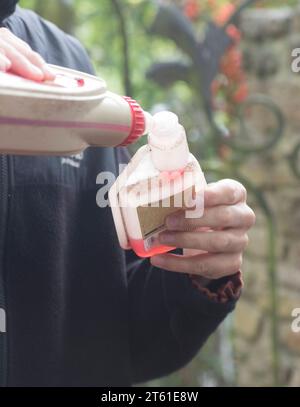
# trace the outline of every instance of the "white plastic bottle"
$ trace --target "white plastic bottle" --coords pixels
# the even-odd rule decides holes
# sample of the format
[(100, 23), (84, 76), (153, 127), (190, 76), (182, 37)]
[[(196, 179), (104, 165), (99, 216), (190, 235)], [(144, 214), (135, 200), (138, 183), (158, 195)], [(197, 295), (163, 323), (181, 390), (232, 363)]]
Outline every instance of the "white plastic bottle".
[(133, 249), (139, 257), (148, 257), (169, 251), (175, 248), (160, 245), (158, 238), (159, 233), (165, 230), (165, 217), (184, 208), (187, 217), (202, 217), (204, 208), (204, 189), (206, 185), (205, 177), (197, 160), (189, 151), (185, 130), (179, 123), (176, 115), (170, 112), (161, 112), (153, 116), (148, 137), (148, 144), (140, 148), (110, 190), (109, 197), (116, 228), (121, 247), (125, 249)]
[(0, 153), (4, 153), (36, 155), (44, 154), (51, 155), (65, 155), (79, 153), (89, 146), (108, 147), (131, 144), (141, 136), (147, 133), (147, 115), (136, 101), (128, 97), (124, 97), (108, 91), (105, 83), (102, 79), (80, 72), (55, 66), (51, 66), (56, 76), (55, 80), (50, 82), (34, 82), (9, 73), (0, 72)]

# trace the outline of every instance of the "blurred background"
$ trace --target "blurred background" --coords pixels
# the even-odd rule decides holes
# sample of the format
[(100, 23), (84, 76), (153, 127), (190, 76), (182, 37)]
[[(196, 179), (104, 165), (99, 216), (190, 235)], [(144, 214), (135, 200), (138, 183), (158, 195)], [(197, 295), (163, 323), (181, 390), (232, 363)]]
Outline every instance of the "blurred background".
[(30, 8), (78, 38), (88, 50), (98, 75), (107, 80), (110, 90), (135, 97), (146, 110), (155, 112), (166, 108), (177, 113), (187, 130), (190, 145), (210, 181), (226, 177), (235, 178), (245, 184), (249, 192), (249, 201), (257, 215), (257, 223), (250, 235), (251, 240), (244, 263), (244, 293), (235, 311), (207, 343), (201, 353), (187, 366), (175, 374), (146, 384), (160, 386), (300, 386), (300, 334), (292, 331), (292, 310), (300, 306), (300, 74), (292, 71), (293, 50), (300, 47), (300, 0), (241, 1), (213, 0), (53, 0), (48, 2), (39, 0), (21, 0), (21, 6)]

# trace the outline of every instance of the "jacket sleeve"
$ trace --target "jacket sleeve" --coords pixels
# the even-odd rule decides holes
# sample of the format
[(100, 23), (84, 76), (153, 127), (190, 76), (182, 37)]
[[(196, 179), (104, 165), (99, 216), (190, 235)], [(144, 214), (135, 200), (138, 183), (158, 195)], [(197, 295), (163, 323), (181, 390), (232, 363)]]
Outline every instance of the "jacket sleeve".
[(153, 267), (148, 260), (138, 260), (132, 252), (127, 252), (128, 276), (130, 339), (133, 383), (137, 383), (146, 381), (169, 374), (182, 367), (194, 357), (205, 342), (223, 320), (234, 308), (236, 302), (240, 295), (242, 283), (240, 273), (228, 279), (222, 279), (203, 289), (197, 286), (188, 274), (175, 273)]

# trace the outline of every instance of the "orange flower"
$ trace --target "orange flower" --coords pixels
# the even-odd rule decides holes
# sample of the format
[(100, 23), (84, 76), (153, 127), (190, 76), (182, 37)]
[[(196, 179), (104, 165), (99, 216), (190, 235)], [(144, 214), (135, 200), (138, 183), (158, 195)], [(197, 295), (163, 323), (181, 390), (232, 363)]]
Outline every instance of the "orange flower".
[(233, 4), (229, 3), (223, 5), (220, 9), (216, 14), (214, 19), (217, 24), (221, 26), (225, 24), (235, 12), (236, 8)]
[(184, 9), (184, 13), (189, 19), (194, 20), (199, 16), (200, 12), (200, 7), (197, 0), (188, 0), (185, 5)]
[(235, 26), (231, 24), (231, 25), (228, 26), (226, 31), (228, 36), (236, 43), (240, 42), (241, 38), (241, 33), (236, 26)]
[(244, 82), (240, 84), (240, 85), (233, 95), (233, 98), (234, 102), (238, 103), (242, 103), (248, 96), (249, 91), (248, 86), (246, 82)]
[(234, 47), (231, 47), (227, 52), (222, 59), (220, 68), (222, 72), (228, 79), (235, 80), (235, 81), (240, 80), (241, 77), (243, 73), (242, 70), (242, 56), (240, 51)]

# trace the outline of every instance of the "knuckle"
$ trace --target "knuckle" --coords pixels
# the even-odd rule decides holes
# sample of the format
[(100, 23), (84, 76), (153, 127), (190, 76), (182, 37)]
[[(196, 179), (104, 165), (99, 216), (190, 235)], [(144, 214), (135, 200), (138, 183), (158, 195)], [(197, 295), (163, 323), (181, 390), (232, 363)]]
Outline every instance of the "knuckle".
[(23, 47), (32, 52), (35, 52), (33, 51), (32, 50), (32, 49), (29, 44), (24, 41), (20, 39), (21, 40), (19, 40)]
[(27, 63), (27, 61), (14, 47), (9, 46), (9, 51), (8, 49), (7, 54), (14, 62), (16, 61), (20, 61), (20, 60), (25, 63)]
[(244, 189), (243, 188), (245, 189), (244, 185), (240, 182), (236, 180), (232, 180), (233, 183), (235, 183), (236, 187), (240, 189)]
[(30, 49), (31, 56), (37, 61), (41, 63), (44, 62), (44, 61), (40, 54)]
[(228, 204), (232, 204), (236, 203), (237, 191), (237, 189), (235, 183), (231, 183), (229, 184), (228, 184), (225, 190), (225, 196), (226, 194)]
[(216, 183), (211, 183), (213, 184), (209, 184), (207, 190), (206, 194), (209, 194), (209, 197), (212, 202), (213, 202), (217, 201), (219, 194), (219, 192), (212, 187), (215, 187)]
[(251, 208), (247, 206), (247, 213), (245, 217), (245, 221), (246, 225), (249, 229), (251, 227), (255, 224), (256, 218), (256, 216), (254, 212)]
[(223, 207), (219, 209), (217, 215), (217, 221), (218, 221), (220, 225), (227, 226), (231, 223), (232, 217), (232, 211), (230, 207)]
[(219, 234), (215, 235), (215, 237), (211, 239), (211, 245), (212, 251), (217, 252), (222, 252), (227, 250), (230, 246), (231, 240), (228, 234), (220, 232)]
[(23, 50), (28, 51), (32, 51), (32, 50), (29, 44), (24, 41), (23, 40), (19, 38), (14, 38), (16, 39), (15, 43), (16, 41), (16, 46), (21, 47), (22, 47)]
[(18, 50), (12, 46), (8, 44), (7, 47), (8, 49), (7, 54), (8, 54), (14, 58), (21, 59), (25, 59), (25, 57), (21, 54), (20, 54)]
[(235, 202), (236, 204), (237, 199), (242, 200), (246, 200), (247, 198), (247, 191), (244, 185), (239, 182), (239, 181), (228, 179), (225, 180), (226, 186), (226, 191), (230, 200), (230, 203), (234, 204)]

